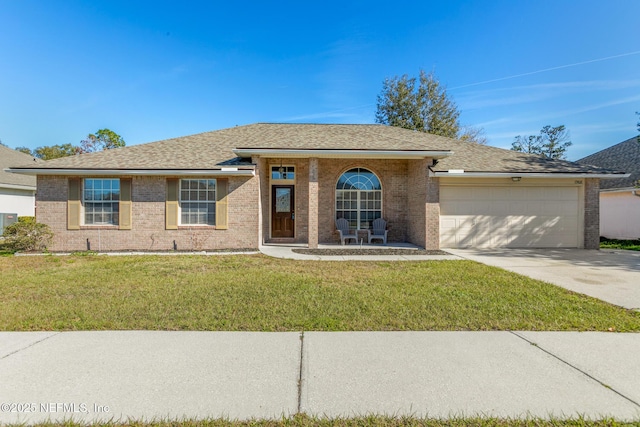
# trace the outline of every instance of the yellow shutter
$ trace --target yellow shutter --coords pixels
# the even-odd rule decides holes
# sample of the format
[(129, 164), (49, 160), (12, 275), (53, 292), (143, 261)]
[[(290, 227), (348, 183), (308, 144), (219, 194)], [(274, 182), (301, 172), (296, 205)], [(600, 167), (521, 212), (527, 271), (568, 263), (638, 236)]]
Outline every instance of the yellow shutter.
[(178, 197), (179, 179), (167, 179), (167, 195), (165, 204), (166, 206), (166, 229), (178, 229)]
[(228, 179), (216, 179), (216, 229), (228, 229), (228, 184)]
[(124, 230), (132, 230), (132, 179), (120, 179), (119, 225), (119, 229)]
[(68, 219), (67, 229), (72, 230), (80, 230), (81, 210), (81, 194), (82, 188), (81, 183), (81, 179), (77, 178), (69, 178), (68, 182), (67, 221)]

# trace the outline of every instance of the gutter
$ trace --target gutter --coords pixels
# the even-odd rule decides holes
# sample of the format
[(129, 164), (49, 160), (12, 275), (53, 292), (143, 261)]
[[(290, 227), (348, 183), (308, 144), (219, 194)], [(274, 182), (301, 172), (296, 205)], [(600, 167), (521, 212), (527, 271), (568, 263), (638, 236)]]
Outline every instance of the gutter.
[(11, 189), (21, 190), (36, 191), (36, 186), (32, 186), (22, 185), (12, 184), (0, 183), (0, 188), (4, 188)]
[(93, 176), (194, 176), (198, 175), (209, 176), (255, 176), (255, 169), (239, 169), (235, 167), (224, 167), (220, 169), (176, 170), (152, 169), (57, 169), (35, 168), (9, 168), (4, 170), (13, 173), (29, 175), (70, 175)]
[(265, 149), (237, 148), (232, 150), (238, 157), (248, 158), (254, 156), (258, 156), (268, 158), (355, 158), (382, 159), (415, 159), (430, 158), (439, 159), (451, 156), (454, 151), (445, 150), (432, 151), (428, 150), (367, 150), (311, 149), (307, 150), (299, 149)]
[(541, 173), (511, 172), (502, 173), (494, 172), (466, 172), (463, 170), (452, 170), (448, 171), (438, 171), (433, 173), (438, 177), (457, 178), (478, 178), (482, 177), (487, 178), (550, 178), (588, 178), (611, 179), (627, 178), (631, 174), (608, 174), (586, 173)]

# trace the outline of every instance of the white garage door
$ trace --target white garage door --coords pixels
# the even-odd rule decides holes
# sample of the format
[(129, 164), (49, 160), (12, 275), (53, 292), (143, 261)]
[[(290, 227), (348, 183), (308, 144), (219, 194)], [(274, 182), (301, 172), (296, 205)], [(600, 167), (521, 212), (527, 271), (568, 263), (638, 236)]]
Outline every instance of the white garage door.
[(442, 248), (469, 247), (578, 247), (580, 225), (579, 194), (579, 187), (543, 187), (537, 186), (483, 187), (448, 186), (444, 185), (440, 187), (440, 244)]

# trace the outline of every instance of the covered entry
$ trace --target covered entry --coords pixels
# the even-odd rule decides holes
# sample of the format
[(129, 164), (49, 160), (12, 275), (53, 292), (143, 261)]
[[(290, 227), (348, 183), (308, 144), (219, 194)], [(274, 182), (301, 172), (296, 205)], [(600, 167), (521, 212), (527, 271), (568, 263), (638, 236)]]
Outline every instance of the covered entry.
[(573, 185), (514, 182), (507, 183), (503, 182), (490, 185), (455, 185), (442, 183), (440, 190), (440, 244), (442, 248), (471, 247), (564, 247), (575, 248), (581, 246), (582, 238), (583, 222), (581, 206), (583, 190), (579, 180)]
[(277, 238), (293, 238), (295, 229), (295, 193), (293, 185), (274, 185), (272, 188), (272, 237)]

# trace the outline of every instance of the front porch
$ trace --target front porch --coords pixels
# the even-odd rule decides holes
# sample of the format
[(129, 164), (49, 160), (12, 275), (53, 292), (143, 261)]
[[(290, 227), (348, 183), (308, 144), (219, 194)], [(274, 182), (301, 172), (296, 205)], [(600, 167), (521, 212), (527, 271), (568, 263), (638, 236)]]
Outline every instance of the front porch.
[(304, 243), (290, 244), (269, 244), (261, 245), (260, 250), (263, 254), (277, 258), (301, 260), (346, 261), (414, 261), (459, 259), (460, 258), (447, 252), (439, 250), (428, 250), (410, 243), (394, 243), (385, 245), (377, 244), (357, 244), (344, 245), (331, 243), (327, 244), (320, 244), (314, 249), (308, 248), (308, 244)]
[[(393, 248), (397, 249), (418, 248), (439, 249), (439, 192), (438, 179), (429, 175), (429, 167), (433, 162), (431, 158), (410, 159), (398, 158), (385, 159), (375, 158), (268, 158), (260, 157), (252, 159), (257, 166), (260, 183), (261, 217), (261, 243), (267, 245), (274, 244), (291, 245), (314, 249), (341, 247), (335, 221), (338, 217), (348, 219), (352, 229), (358, 232), (358, 245), (350, 244), (351, 248)], [(387, 223), (389, 245), (367, 244), (367, 231), (375, 218), (384, 218)], [(351, 179), (357, 173), (369, 174), (370, 181)]]

